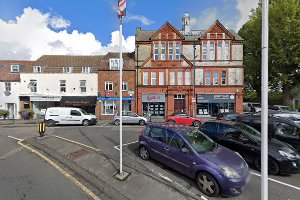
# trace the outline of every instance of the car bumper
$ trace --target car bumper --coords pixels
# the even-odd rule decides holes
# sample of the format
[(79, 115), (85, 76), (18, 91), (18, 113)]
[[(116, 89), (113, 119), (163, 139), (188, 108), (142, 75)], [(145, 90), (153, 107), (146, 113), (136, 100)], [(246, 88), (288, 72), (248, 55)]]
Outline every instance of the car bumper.
[(222, 195), (227, 196), (238, 196), (242, 194), (246, 189), (248, 184), (249, 184), (251, 177), (251, 176), (248, 172), (247, 176), (244, 177), (239, 179), (226, 179), (228, 180), (223, 183), (220, 183), (221, 191), (222, 191)]
[(90, 120), (90, 124), (94, 125), (97, 124), (97, 120), (98, 122), (97, 118), (93, 118)]
[(287, 161), (283, 161), (279, 163), (280, 171), (283, 174), (296, 174), (300, 173), (300, 160), (285, 160)]

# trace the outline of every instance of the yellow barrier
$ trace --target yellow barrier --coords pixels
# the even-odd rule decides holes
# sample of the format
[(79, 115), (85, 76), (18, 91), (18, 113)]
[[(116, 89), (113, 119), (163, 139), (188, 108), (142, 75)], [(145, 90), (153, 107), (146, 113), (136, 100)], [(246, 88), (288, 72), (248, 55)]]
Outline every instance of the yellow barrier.
[(46, 132), (46, 126), (44, 122), (40, 122), (38, 125), (38, 131), (41, 137), (44, 136), (45, 130)]

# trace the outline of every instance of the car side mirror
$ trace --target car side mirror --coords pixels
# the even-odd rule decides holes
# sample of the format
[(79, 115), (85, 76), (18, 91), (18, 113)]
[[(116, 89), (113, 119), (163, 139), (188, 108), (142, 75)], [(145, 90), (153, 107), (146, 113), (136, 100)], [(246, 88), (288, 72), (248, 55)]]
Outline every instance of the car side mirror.
[(187, 154), (191, 152), (185, 147), (184, 147), (180, 150), (184, 153), (188, 153)]

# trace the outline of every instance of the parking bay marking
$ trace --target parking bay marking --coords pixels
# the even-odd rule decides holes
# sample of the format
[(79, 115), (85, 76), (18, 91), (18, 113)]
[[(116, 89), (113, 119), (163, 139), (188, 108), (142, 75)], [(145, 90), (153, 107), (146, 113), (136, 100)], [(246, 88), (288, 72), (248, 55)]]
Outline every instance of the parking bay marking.
[[(293, 185), (282, 182), (271, 178), (268, 178), (269, 181), (272, 181), (276, 183), (281, 184), (285, 186), (290, 187), (292, 188), (300, 191), (300, 188)], [(261, 175), (257, 173), (253, 172), (250, 172), (251, 174), (261, 177)]]
[[(136, 143), (139, 141), (135, 141), (133, 142), (128, 143), (121, 145), (124, 146), (125, 146)], [(114, 146), (115, 149), (120, 150), (120, 145), (116, 145), (118, 146)]]

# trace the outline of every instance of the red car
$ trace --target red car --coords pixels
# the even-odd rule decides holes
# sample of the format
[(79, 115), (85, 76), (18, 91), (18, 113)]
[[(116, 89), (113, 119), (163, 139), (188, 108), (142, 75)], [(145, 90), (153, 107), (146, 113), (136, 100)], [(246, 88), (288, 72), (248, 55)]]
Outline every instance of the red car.
[(186, 125), (192, 125), (196, 127), (200, 126), (202, 122), (202, 120), (200, 118), (192, 117), (185, 113), (175, 113), (173, 114), (166, 119), (166, 122), (169, 123), (179, 124)]

